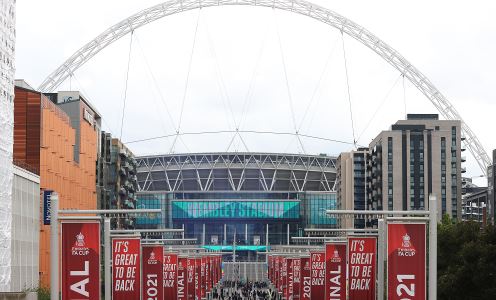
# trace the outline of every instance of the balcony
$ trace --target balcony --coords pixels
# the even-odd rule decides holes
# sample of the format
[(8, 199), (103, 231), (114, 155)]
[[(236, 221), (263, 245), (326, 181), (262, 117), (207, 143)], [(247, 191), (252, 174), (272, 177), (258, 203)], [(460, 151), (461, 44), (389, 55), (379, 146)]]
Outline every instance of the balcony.
[(461, 156), (461, 162), (466, 162), (466, 156)]
[(465, 167), (461, 167), (461, 173), (466, 173), (466, 168)]

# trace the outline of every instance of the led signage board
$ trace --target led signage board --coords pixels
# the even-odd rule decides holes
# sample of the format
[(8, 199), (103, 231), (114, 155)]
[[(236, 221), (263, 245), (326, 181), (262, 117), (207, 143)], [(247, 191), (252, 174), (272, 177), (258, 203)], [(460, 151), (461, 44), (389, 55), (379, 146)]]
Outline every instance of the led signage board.
[(300, 215), (300, 201), (172, 201), (172, 217), (176, 219), (210, 219), (214, 218), (233, 219), (299, 219)]

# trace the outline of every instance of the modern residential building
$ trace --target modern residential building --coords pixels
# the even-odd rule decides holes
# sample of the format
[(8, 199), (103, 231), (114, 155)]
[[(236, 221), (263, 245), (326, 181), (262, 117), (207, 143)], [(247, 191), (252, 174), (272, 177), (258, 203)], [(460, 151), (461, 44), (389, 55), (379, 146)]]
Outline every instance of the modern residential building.
[[(341, 153), (338, 159), (337, 191), (338, 195), (338, 202), (342, 209), (369, 210), (419, 210), (428, 209), (428, 197), (431, 193), (437, 195), (438, 199), (439, 217), (446, 213), (461, 220), (461, 209), (462, 181), (461, 174), (466, 171), (460, 166), (465, 159), (460, 154), (464, 150), (461, 146), (461, 122), (440, 120), (437, 114), (408, 114), (406, 120), (399, 120), (389, 130), (381, 132), (370, 144), (368, 148), (361, 148), (356, 151)], [(356, 228), (371, 227), (376, 226), (376, 220), (360, 219), (351, 224), (351, 220), (345, 220), (343, 226)]]
[(492, 165), (488, 167), (488, 200), (487, 204), (488, 222), (494, 225), (495, 224), (496, 208), (495, 203), (496, 205), (496, 194), (495, 196), (496, 190), (496, 149), (494, 150), (493, 151), (493, 163)]
[(10, 274), (11, 270), (12, 254), (11, 242), (12, 238), (12, 206), (13, 162), (12, 164), (13, 148), (13, 118), (14, 80), (15, 66), (14, 62), (15, 52), (15, 40), (16, 36), (15, 23), (15, 16), (16, 0), (5, 0), (0, 2), (0, 68), (2, 71), (0, 78), (0, 256), (1, 260), (0, 267), (0, 292), (9, 292), (11, 288), (11, 279)]
[(485, 188), (480, 188), (473, 191), (464, 195), (462, 201), (462, 221), (475, 221), (479, 223), (483, 226), (487, 224), (487, 213), (488, 193), (488, 189), (484, 187)]
[[(100, 118), (87, 102), (80, 97), (69, 107), (64, 107), (70, 114), (66, 113), (60, 106), (53, 102), (43, 94), (33, 89), (23, 81), (16, 81), (14, 107), (14, 160), (40, 173), (40, 190), (55, 190), (59, 195), (59, 209), (75, 208), (84, 209), (97, 209), (96, 192), (96, 169), (99, 126), (97, 122)], [(40, 234), (39, 269), (40, 283), (46, 287), (49, 283), (49, 261), (50, 245), (49, 241), (50, 227), (46, 225), (40, 225)], [(78, 152), (74, 152), (77, 146)]]
[(465, 171), (461, 164), (466, 160), (461, 154), (464, 150), (461, 145), (461, 121), (439, 120), (438, 114), (408, 114), (406, 120), (401, 120), (392, 126), (390, 130), (381, 132), (370, 144), (369, 174), (370, 178), (368, 196), (371, 201), (372, 209), (383, 210), (417, 210), (428, 209), (428, 197), (431, 193), (437, 196), (439, 216), (447, 214), (455, 218), (461, 219), (461, 199), (462, 175)]
[[(368, 183), (367, 170), (368, 166), (369, 152), (369, 148), (359, 148), (358, 150), (349, 152), (344, 152), (340, 154), (337, 160), (337, 177), (336, 181), (337, 201), (339, 208), (343, 210), (370, 210), (371, 208), (367, 192)], [(341, 225), (346, 228), (365, 228), (366, 224), (366, 219), (360, 219), (354, 220), (350, 218), (346, 218)], [(371, 226), (369, 223), (367, 227)]]
[(267, 246), (291, 243), (291, 237), (305, 236), (304, 228), (334, 228), (338, 226), (336, 219), (330, 218), (326, 215), (326, 209), (337, 209), (335, 188), (336, 172), (336, 158), (323, 155), (275, 154), (259, 153), (201, 153), (199, 154), (175, 154), (137, 157), (138, 166), (137, 170), (139, 190), (137, 194), (138, 204), (141, 208), (159, 208), (163, 211), (161, 218), (138, 218), (136, 224), (138, 228), (185, 228), (185, 238), (197, 238), (198, 243), (209, 249), (218, 250), (231, 250), (236, 236), (237, 253), (240, 260), (249, 260), (257, 258), (253, 250), (264, 250)]
[[(97, 180), (97, 190), (99, 207), (102, 209), (135, 209), (137, 206), (135, 194), (138, 188), (136, 172), (136, 161), (132, 152), (116, 138), (112, 138), (111, 134), (103, 131), (100, 136), (101, 138), (101, 143), (100, 153), (98, 161)], [(113, 228), (126, 229), (134, 229), (136, 218), (127, 216), (123, 218), (115, 218), (111, 220), (116, 223), (111, 224)]]

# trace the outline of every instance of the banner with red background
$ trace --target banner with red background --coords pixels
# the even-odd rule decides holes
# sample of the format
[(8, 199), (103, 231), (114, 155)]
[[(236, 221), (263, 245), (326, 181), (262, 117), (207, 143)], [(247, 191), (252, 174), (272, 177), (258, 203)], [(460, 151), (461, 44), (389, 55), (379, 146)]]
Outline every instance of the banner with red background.
[(201, 285), (201, 266), (202, 262), (200, 257), (196, 258), (195, 259), (195, 291), (196, 299), (201, 299), (202, 288)]
[(300, 295), (301, 295), (300, 299), (303, 300), (311, 300), (311, 272), (310, 257), (303, 257), (299, 260), (301, 260), (301, 278)]
[(346, 254), (346, 243), (329, 243), (325, 245), (326, 255), (326, 283), (325, 281), (326, 299), (331, 300), (337, 299), (346, 300)]
[(300, 286), (301, 288), (301, 259), (299, 258), (294, 258), (293, 261), (293, 299), (301, 299)]
[(286, 291), (285, 296), (286, 294), (286, 299), (293, 299), (294, 289), (294, 276), (293, 271), (294, 271), (293, 267), (294, 259), (292, 258), (287, 258), (286, 261)]
[(163, 256), (164, 263), (163, 268), (163, 279), (164, 295), (164, 299), (177, 300), (177, 288), (176, 284), (177, 268), (178, 255), (171, 253), (164, 253)]
[(112, 238), (112, 255), (113, 259), (112, 272), (112, 299), (115, 300), (139, 299), (141, 294), (140, 279), (140, 252), (141, 248), (140, 237), (134, 237), (120, 238)]
[(312, 299), (325, 299), (325, 251), (310, 251), (311, 267), (311, 295)]
[(163, 276), (163, 246), (159, 245), (142, 245), (142, 255), (143, 259), (142, 266), (143, 299), (152, 300), (160, 300), (164, 299), (164, 290), (162, 286)]
[(187, 258), (187, 299), (190, 300), (194, 300), (195, 298), (196, 293), (195, 286), (195, 263), (196, 259), (194, 258)]
[(348, 293), (349, 299), (356, 299), (371, 300), (376, 298), (376, 286), (375, 282), (376, 278), (376, 266), (377, 244), (377, 237), (348, 237), (348, 264), (349, 288)]
[(187, 258), (185, 257), (180, 257), (182, 256), (178, 257), (177, 272), (177, 300), (186, 300), (187, 298)]
[(426, 299), (426, 223), (389, 223), (387, 228), (388, 236), (387, 250), (388, 256), (387, 263), (388, 285), (388, 299), (403, 299), (422, 300)]
[(62, 253), (62, 269), (61, 273), (62, 279), (62, 299), (100, 299), (100, 222), (62, 222), (61, 227), (62, 243), (61, 247)]

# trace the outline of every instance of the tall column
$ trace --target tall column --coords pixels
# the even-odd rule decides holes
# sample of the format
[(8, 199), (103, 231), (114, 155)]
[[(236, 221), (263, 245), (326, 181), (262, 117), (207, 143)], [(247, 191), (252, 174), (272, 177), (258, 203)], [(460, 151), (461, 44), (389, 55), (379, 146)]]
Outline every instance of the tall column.
[[(266, 224), (266, 254), (269, 251), (269, 224)], [(268, 262), (268, 256), (269, 255), (265, 254), (266, 262), (267, 264)]]
[(203, 223), (202, 234), (202, 246), (206, 245), (205, 244), (205, 223)]
[(287, 245), (291, 244), (290, 243), (290, 224), (287, 224)]
[(227, 224), (224, 224), (224, 231), (223, 244), (226, 245), (227, 243)]
[(429, 233), (429, 295), (429, 299), (437, 299), (437, 197), (431, 193), (429, 196)]
[(384, 272), (385, 242), (385, 223), (384, 219), (379, 219), (378, 222), (378, 253), (377, 257), (378, 263), (377, 261), (378, 267), (378, 299), (382, 300), (383, 298), (384, 300)]
[(184, 246), (185, 242), (184, 240), (185, 236), (185, 225), (183, 222), (182, 227), (182, 231), (183, 229), (182, 234), (182, 239), (183, 239), (182, 243)]
[(111, 277), (111, 252), (110, 231), (111, 227), (110, 224), (110, 219), (109, 217), (105, 217), (104, 222), (104, 245), (105, 249), (104, 256), (104, 266), (105, 288), (105, 299), (111, 299), (111, 282), (112, 278)]
[(248, 224), (245, 224), (245, 244), (248, 244)]
[(59, 300), (59, 246), (58, 239), (59, 241), (58, 228), (58, 220), (59, 198), (58, 194), (54, 192), (51, 196), (50, 229), (51, 229), (50, 234), (50, 300)]

